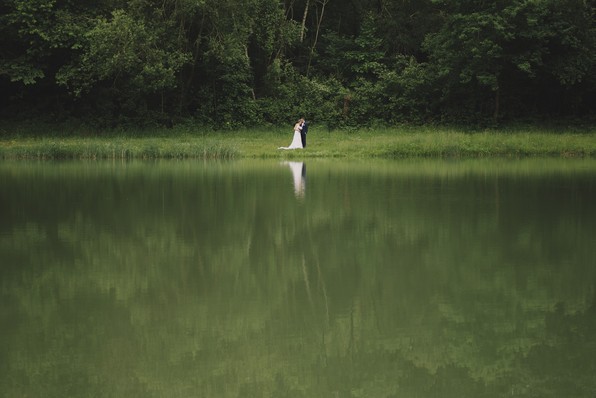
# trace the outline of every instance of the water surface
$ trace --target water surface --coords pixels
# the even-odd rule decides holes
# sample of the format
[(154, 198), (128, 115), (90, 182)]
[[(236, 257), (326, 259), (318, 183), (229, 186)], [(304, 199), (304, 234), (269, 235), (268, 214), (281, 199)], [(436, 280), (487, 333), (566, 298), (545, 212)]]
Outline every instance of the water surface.
[(320, 161), (296, 162), (263, 161), (213, 162), (0, 162), (0, 397), (386, 397), (594, 397), (596, 393), (596, 162), (592, 160), (538, 160), (502, 160), (363, 162)]

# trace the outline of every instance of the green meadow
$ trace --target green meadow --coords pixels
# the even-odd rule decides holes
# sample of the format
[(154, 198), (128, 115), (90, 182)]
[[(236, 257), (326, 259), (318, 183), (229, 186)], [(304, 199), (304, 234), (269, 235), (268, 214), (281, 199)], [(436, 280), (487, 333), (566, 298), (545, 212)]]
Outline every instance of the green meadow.
[(181, 158), (220, 159), (253, 158), (392, 158), (423, 157), (517, 157), (539, 156), (556, 157), (596, 157), (596, 129), (554, 129), (520, 128), (467, 131), (443, 127), (410, 127), (352, 130), (335, 130), (319, 129), (315, 127), (308, 131), (307, 148), (294, 150), (278, 150), (278, 146), (288, 146), (292, 139), (292, 129), (262, 129), (227, 131), (214, 131), (189, 128), (178, 128), (139, 132), (77, 133), (62, 134), (55, 132), (43, 135), (4, 130), (0, 136), (0, 159), (176, 159)]

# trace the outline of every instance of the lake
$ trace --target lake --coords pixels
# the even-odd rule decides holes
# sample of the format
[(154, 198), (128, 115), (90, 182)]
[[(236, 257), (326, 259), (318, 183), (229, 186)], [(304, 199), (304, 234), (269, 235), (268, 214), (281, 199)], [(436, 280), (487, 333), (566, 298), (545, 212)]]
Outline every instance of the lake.
[(257, 160), (222, 162), (185, 161), (123, 162), (0, 162), (0, 397), (592, 397), (596, 395), (596, 159), (495, 159), (479, 160), (342, 161), (338, 160), (279, 161)]

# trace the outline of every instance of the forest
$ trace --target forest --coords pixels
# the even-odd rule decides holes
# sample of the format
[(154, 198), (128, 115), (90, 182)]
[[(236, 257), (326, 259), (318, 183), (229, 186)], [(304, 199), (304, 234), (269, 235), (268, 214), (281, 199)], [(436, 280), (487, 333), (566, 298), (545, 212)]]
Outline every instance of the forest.
[(285, 125), (302, 116), (327, 128), (395, 125), (405, 123), (497, 123), (511, 121), (564, 120), (593, 120), (596, 100), (596, 33), (594, 0), (93, 0), (0, 0), (0, 119), (5, 120), (40, 120), (56, 123), (79, 121), (104, 128), (123, 126), (172, 126), (183, 122), (220, 129)]

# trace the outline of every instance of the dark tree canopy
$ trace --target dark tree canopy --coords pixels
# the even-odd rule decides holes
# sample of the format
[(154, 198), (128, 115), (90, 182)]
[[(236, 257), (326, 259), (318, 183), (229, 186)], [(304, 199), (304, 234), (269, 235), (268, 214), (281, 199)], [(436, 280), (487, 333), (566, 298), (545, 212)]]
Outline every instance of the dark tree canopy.
[(540, 118), (593, 117), (592, 105), (596, 99), (596, 33), (594, 0), (510, 0), (502, 1), (406, 0), (400, 1), (378, 0), (133, 0), (74, 1), (70, 0), (0, 0), (0, 102), (2, 117), (40, 117), (55, 120), (79, 119), (105, 126), (125, 124), (170, 123), (188, 119), (216, 127), (286, 123), (301, 114), (327, 126), (385, 124), (408, 122), (508, 120), (519, 118)]

